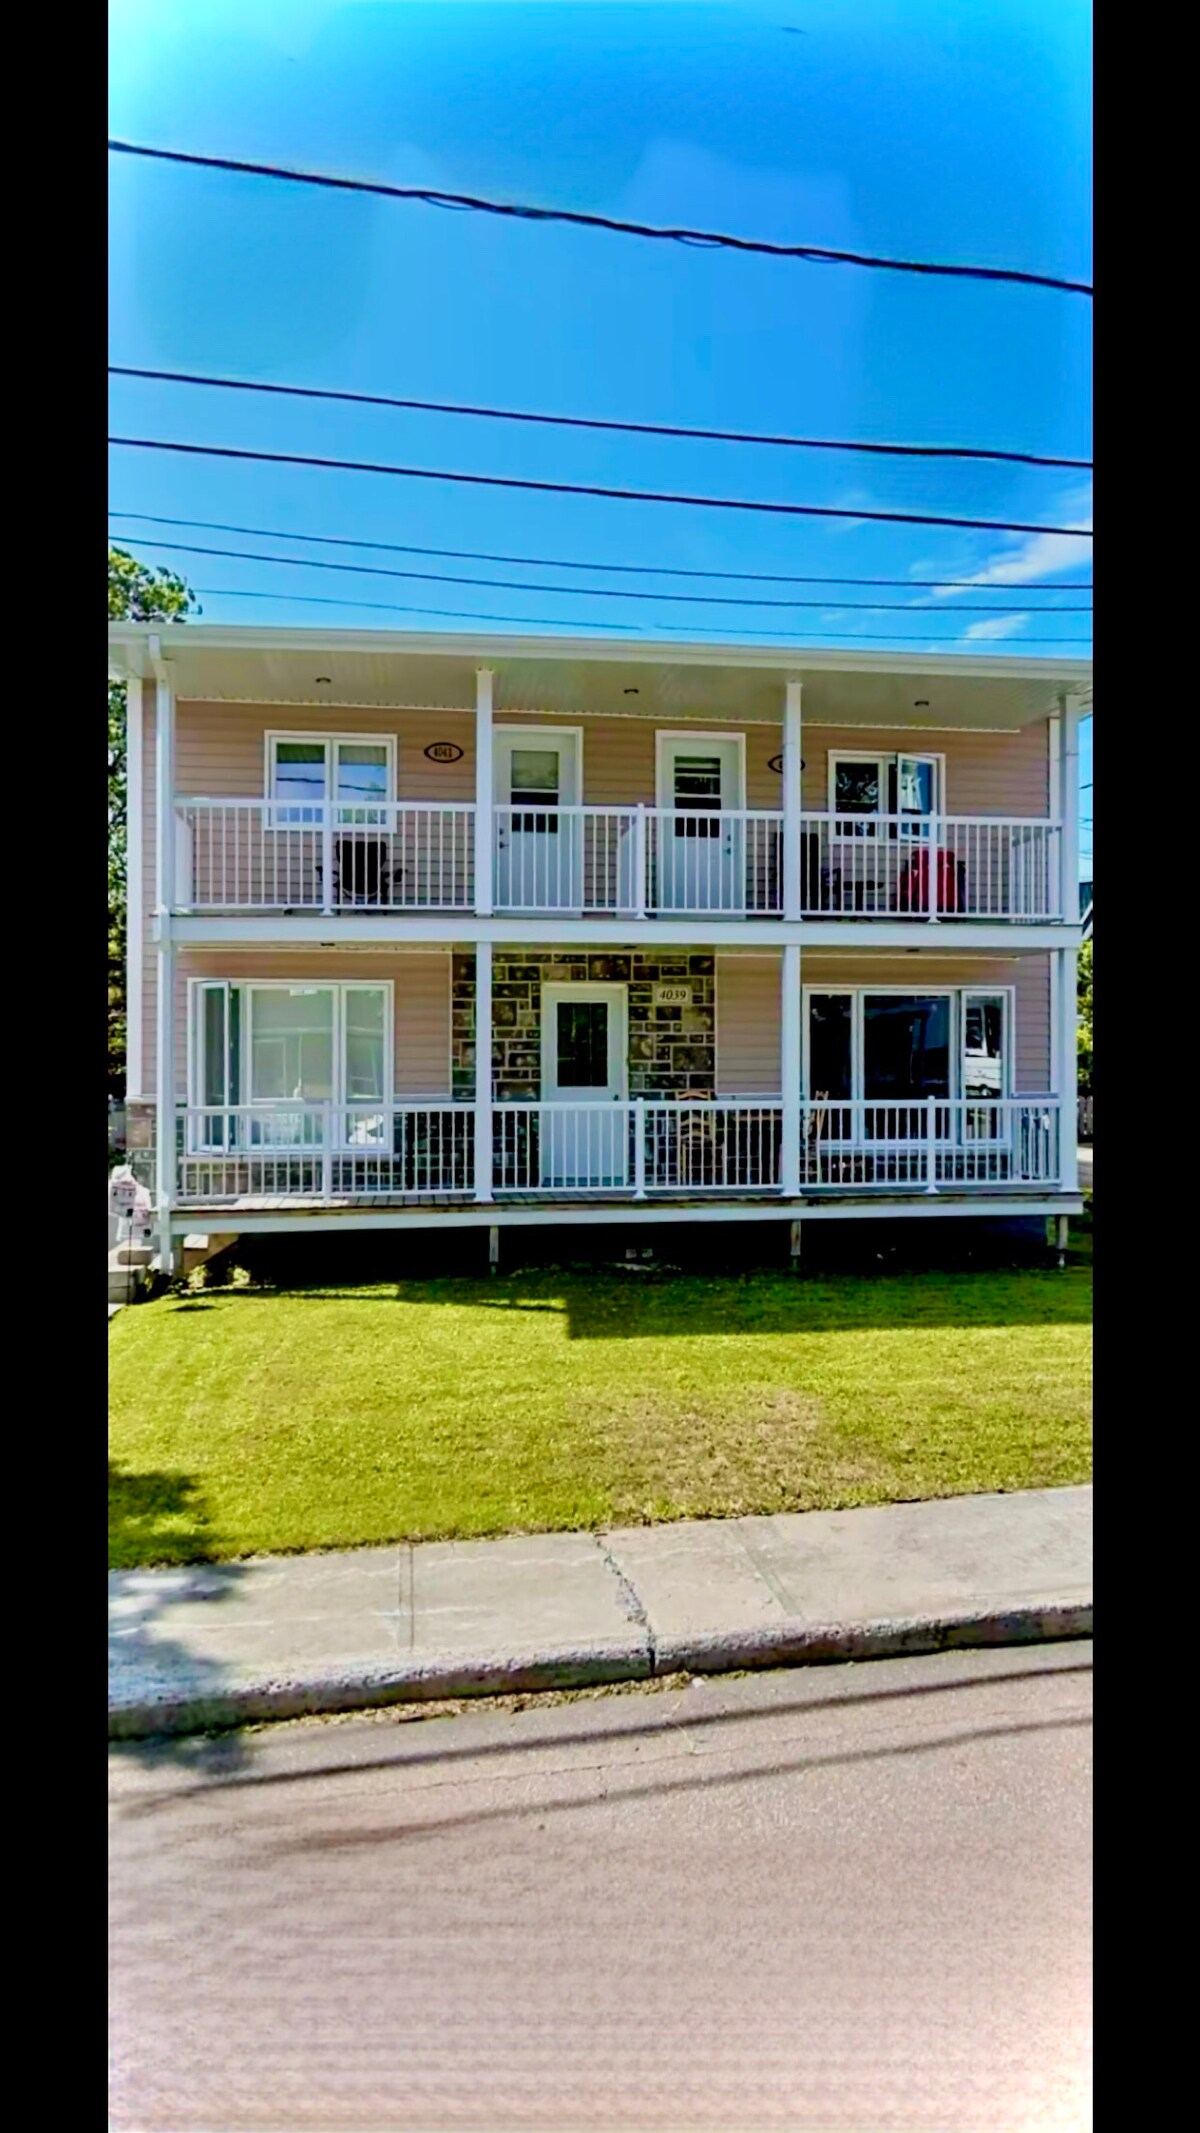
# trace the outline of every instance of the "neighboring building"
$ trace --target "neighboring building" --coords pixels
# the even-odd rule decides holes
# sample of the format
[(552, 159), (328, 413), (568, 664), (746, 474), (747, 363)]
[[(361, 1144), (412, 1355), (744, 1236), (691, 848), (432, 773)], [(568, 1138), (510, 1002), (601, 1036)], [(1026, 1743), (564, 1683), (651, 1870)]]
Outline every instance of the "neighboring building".
[(751, 650), (726, 646), (241, 628), (113, 624), (111, 672), (129, 681), (129, 1139), (149, 1146), (162, 1089), (171, 1102), (154, 1161), (157, 1218), (173, 1258), (183, 1234), (394, 1227), (962, 1214), (1063, 1215), (1079, 1210), (1075, 1123), (1079, 707), (1090, 700), (1090, 666), (1078, 660)]

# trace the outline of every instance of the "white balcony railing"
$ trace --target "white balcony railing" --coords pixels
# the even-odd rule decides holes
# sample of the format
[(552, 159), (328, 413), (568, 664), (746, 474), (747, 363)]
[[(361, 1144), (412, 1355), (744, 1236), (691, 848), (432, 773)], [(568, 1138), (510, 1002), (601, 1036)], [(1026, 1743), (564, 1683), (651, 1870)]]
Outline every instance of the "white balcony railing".
[(300, 1199), (326, 1202), (371, 1197), (420, 1199), (468, 1194), (473, 1188), (473, 1106), (332, 1105), (289, 1101), (265, 1105), (186, 1108), (179, 1120), (179, 1193), (182, 1201), (209, 1203), (249, 1199)]
[(496, 910), (504, 912), (581, 914), (601, 912), (641, 915), (663, 912), (721, 916), (755, 915), (782, 911), (782, 814), (766, 811), (684, 812), (646, 807), (508, 807), (496, 808), (494, 877)]
[(496, 911), (529, 914), (637, 913), (645, 908), (641, 890), (645, 880), (644, 809), (588, 806), (545, 807), (507, 805), (494, 809), (494, 899)]
[[(208, 912), (473, 911), (475, 902), (475, 808), (434, 802), (394, 802), (361, 809), (300, 805), (260, 799), (188, 799), (175, 808), (177, 902), (180, 910)], [(535, 806), (497, 807), (493, 825), (493, 905), (498, 914), (752, 917), (781, 916), (785, 907), (785, 819), (778, 810), (684, 811), (649, 807)], [(800, 817), (800, 913), (809, 918), (901, 917), (928, 920), (1046, 921), (1061, 918), (1062, 827), (1057, 821), (1000, 817), (841, 816), (808, 811)]]
[(181, 908), (208, 911), (471, 910), (474, 902), (474, 806), (405, 801), (362, 808), (288, 804), (262, 799), (191, 799), (179, 802), (176, 809), (176, 867)]
[(1055, 1186), (1061, 1179), (1061, 1102), (1054, 1097), (1005, 1099), (930, 1097), (913, 1101), (888, 1102), (811, 1099), (801, 1106), (801, 1190), (893, 1191)]
[[(186, 1108), (177, 1115), (178, 1189), (180, 1204), (208, 1206), (263, 1199), (339, 1204), (360, 1200), (470, 1199), (475, 1194), (476, 1107), (469, 1102), (432, 1105), (296, 1103)], [(638, 1099), (590, 1103), (498, 1102), (492, 1107), (492, 1192), (498, 1197), (703, 1199), (722, 1194), (777, 1195), (789, 1189), (783, 1173), (784, 1106), (781, 1102)], [(1062, 1102), (1048, 1096), (1007, 1099), (927, 1099), (893, 1102), (806, 1099), (798, 1105), (799, 1190), (803, 1195), (968, 1192), (1056, 1188), (1062, 1183)]]
[(806, 812), (801, 819), (801, 906), (804, 917), (883, 915), (937, 919), (971, 918), (1046, 921), (1061, 916), (1061, 825), (1055, 821), (981, 816), (922, 818), (909, 815), (836, 815)]

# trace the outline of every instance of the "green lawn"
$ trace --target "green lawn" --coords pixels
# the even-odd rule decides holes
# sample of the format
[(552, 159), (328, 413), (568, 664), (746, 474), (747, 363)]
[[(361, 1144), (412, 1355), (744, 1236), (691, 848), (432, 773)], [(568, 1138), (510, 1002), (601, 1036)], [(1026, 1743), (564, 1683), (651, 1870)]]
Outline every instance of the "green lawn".
[(110, 1561), (126, 1565), (413, 1539), (837, 1506), (1084, 1480), (1090, 1464), (1090, 1265), (1064, 1269), (843, 1277), (825, 1283), (766, 1272), (731, 1278), (587, 1272), (276, 1292), (235, 1287), (164, 1299), (119, 1313), (111, 1328)]

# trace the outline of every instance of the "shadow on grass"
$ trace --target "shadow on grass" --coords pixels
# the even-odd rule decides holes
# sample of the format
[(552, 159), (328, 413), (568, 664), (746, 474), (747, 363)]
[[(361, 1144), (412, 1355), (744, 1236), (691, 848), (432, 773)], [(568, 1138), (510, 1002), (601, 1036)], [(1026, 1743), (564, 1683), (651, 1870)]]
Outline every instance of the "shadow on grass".
[(110, 1458), (108, 1470), (109, 1564), (111, 1569), (135, 1567), (151, 1562), (158, 1564), (202, 1563), (214, 1560), (209, 1516), (196, 1479), (184, 1472), (155, 1470), (135, 1473)]
[(292, 1269), (287, 1284), (240, 1287), (211, 1292), (218, 1307), (251, 1312), (277, 1300), (376, 1305), (387, 1302), (564, 1317), (569, 1339), (639, 1339), (809, 1335), (912, 1329), (1088, 1325), (1092, 1316), (1090, 1267), (895, 1271), (883, 1269), (871, 1275), (797, 1275), (766, 1271), (734, 1275), (695, 1275), (638, 1265), (625, 1269), (538, 1269), (484, 1281), (461, 1278), (377, 1282), (298, 1278)]

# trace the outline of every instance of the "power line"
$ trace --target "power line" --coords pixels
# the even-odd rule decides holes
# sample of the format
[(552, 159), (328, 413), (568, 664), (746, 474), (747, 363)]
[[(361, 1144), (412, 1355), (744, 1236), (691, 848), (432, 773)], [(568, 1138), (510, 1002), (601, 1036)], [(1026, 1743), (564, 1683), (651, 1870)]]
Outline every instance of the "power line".
[(429, 400), (339, 389), (328, 389), (124, 365), (109, 364), (109, 375), (234, 391), (526, 423), (545, 426), (785, 448), (861, 453), (909, 458), (975, 460), (1090, 471), (1092, 460), (999, 449), (827, 439), (577, 416)]
[(406, 478), (445, 481), (464, 485), (511, 488), (542, 493), (587, 495), (617, 500), (641, 501), (781, 515), (943, 526), (964, 529), (1092, 537), (1090, 529), (1033, 522), (1013, 522), (958, 516), (717, 497), (426, 468), (309, 455), (190, 443), (180, 441), (109, 435), (110, 445), (273, 464), (301, 465), (328, 470), (352, 471)]
[[(582, 559), (544, 558), (485, 551), (457, 551), (433, 547), (312, 534), (127, 511), (109, 511), (109, 518), (321, 545), (332, 545), (376, 552), (413, 554), (444, 559), (496, 562), (523, 566), (580, 569), (607, 574), (633, 574), (741, 582), (829, 585), (859, 587), (986, 589), (973, 580), (831, 576), (712, 570), (631, 563), (616, 564)], [(1091, 591), (1091, 585), (1065, 586), (1053, 581), (1027, 581), (1022, 591)]]
[[(196, 588), (197, 597), (273, 600), (404, 614), (479, 621), (501, 628), (512, 623), (556, 629), (617, 630), (637, 631), (638, 625), (555, 617), (498, 616), (470, 611), (443, 610), (351, 599), (340, 600), (316, 595), (277, 593), (237, 588)], [(928, 644), (928, 632), (915, 637), (898, 637), (892, 634), (837, 633), (821, 630), (821, 636), (840, 642)], [(1087, 652), (1087, 640), (1080, 637), (1038, 637), (1022, 637), (1022, 644), (1074, 645)], [(778, 642), (773, 632), (738, 629), (723, 632), (723, 637), (752, 637)], [(961, 646), (941, 646), (942, 650), (958, 650)]]
[[(358, 575), (366, 574), (407, 580), (586, 597), (663, 602), (798, 609), (827, 609), (942, 614), (951, 621), (954, 614), (1010, 614), (1027, 612), (1027, 608), (957, 603), (953, 610), (914, 607), (912, 602), (833, 601), (829, 599), (786, 599), (689, 593), (662, 593), (635, 589), (546, 584), (394, 568), (379, 565), (338, 563), (322, 558), (292, 557), (132, 536), (124, 536), (135, 545), (168, 552), (245, 560)], [(1055, 614), (1092, 613), (1091, 605), (1068, 605), (1039, 611)]]
[(557, 222), (643, 238), (823, 263), (910, 273), (1035, 286), (1092, 297), (1092, 284), (1023, 270), (967, 264), (893, 258), (822, 246), (788, 244), (690, 228), (653, 225), (578, 211), (542, 207), (423, 187), (401, 186), (238, 159), (150, 147), (109, 138), (110, 152), (229, 172), (535, 222)]

